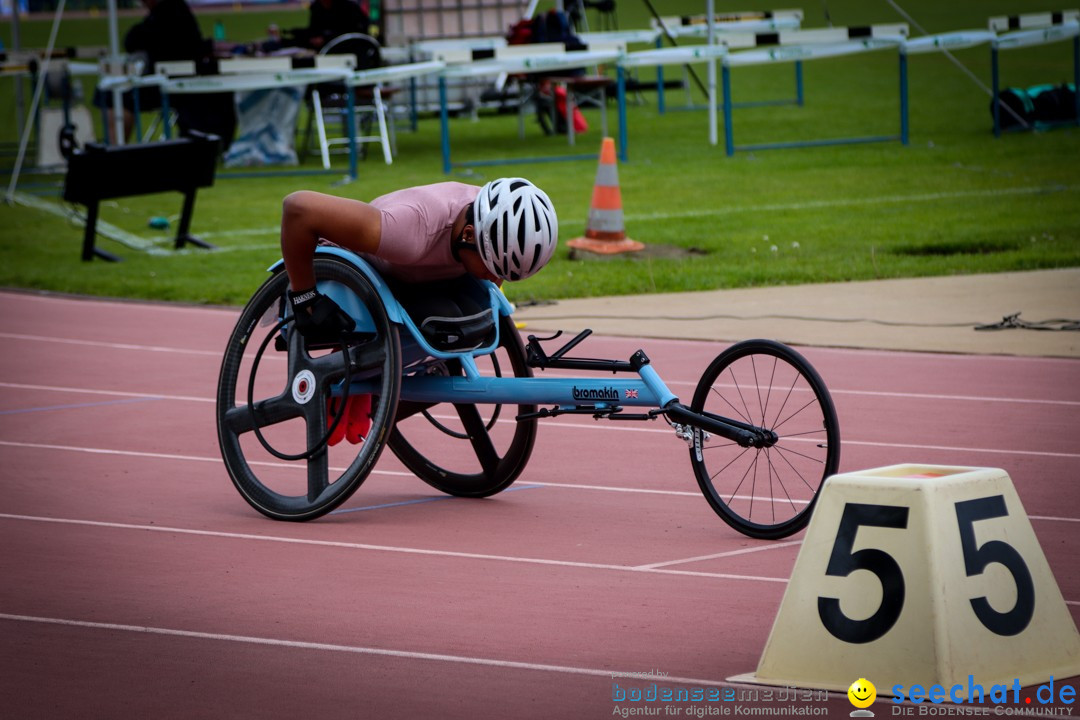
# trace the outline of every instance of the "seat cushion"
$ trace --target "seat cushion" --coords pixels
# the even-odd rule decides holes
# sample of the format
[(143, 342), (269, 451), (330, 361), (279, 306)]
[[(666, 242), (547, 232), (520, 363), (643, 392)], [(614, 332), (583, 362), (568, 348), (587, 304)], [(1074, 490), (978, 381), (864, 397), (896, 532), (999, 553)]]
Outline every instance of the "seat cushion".
[(473, 278), (466, 277), (448, 281), (413, 284), (394, 284), (394, 294), (432, 348), (446, 352), (467, 351), (490, 344), (494, 341), (496, 333), (496, 318), (494, 310), (487, 301), (487, 289)]

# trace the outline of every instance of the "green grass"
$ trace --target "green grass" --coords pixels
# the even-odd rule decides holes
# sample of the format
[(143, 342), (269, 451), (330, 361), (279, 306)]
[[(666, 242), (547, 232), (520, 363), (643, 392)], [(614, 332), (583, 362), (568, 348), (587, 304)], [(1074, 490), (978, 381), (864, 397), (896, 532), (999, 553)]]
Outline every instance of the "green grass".
[[(627, 233), (650, 246), (646, 254), (601, 260), (572, 260), (564, 245), (545, 272), (506, 289), (517, 300), (1023, 270), (1080, 265), (1080, 128), (992, 137), (987, 94), (942, 55), (912, 56), (910, 64), (911, 142), (800, 148), (724, 154), (723, 144), (709, 146), (706, 112), (673, 109), (685, 103), (681, 90), (667, 95), (669, 113), (658, 114), (654, 93), (629, 108), (629, 161), (618, 166)], [(346, 166), (339, 158), (336, 175), (235, 179), (220, 171), (215, 186), (198, 194), (193, 231), (226, 252), (148, 255), (99, 238), (99, 246), (124, 256), (124, 263), (80, 262), (81, 230), (74, 222), (25, 207), (0, 205), (0, 285), (102, 295), (233, 304), (244, 303), (275, 258), (281, 198), (303, 187), (365, 200), (407, 185), (447, 180), (441, 170), (438, 120), (424, 117), (417, 132), (398, 134), (399, 154), (389, 168), (377, 156), (362, 162), (357, 182), (335, 186)], [(733, 132), (737, 145), (898, 133), (897, 60), (895, 52), (879, 52), (804, 64), (805, 104), (736, 109)], [(477, 183), (504, 174), (525, 174), (549, 192), (560, 214), (562, 242), (584, 233), (596, 168), (594, 159), (577, 162), (499, 165), (454, 178)], [(451, 129), (454, 160), (566, 154), (565, 137), (542, 137), (534, 118), (528, 120), (528, 142), (518, 141), (515, 117), (484, 115), (478, 120), (454, 119)], [(1018, 86), (1072, 80), (1071, 43), (1002, 53), (1002, 82)], [(984, 27), (989, 15), (1016, 13), (1015, 1), (943, 3), (919, 0), (904, 6), (929, 32)], [(138, 235), (167, 243), (168, 235), (148, 228), (150, 217), (179, 213), (179, 194), (124, 198), (102, 207), (102, 219)], [(735, 102), (790, 98), (794, 91), (792, 65), (733, 69)], [(246, 12), (224, 18), (231, 38), (254, 40), (271, 20), (285, 27), (303, 23), (303, 10), (284, 14)], [(835, 25), (901, 21), (885, 4), (835, 0), (828, 5)], [(103, 44), (103, 20), (64, 21), (60, 44)], [(989, 48), (956, 52), (957, 58), (986, 84), (990, 75)], [(621, 3), (619, 21), (622, 28), (646, 26), (643, 3)], [(44, 44), (48, 22), (23, 22), (24, 45)], [(579, 151), (599, 148), (599, 114), (589, 111), (590, 132), (579, 138)], [(19, 189), (47, 194), (59, 178), (26, 177)], [(663, 2), (665, 14), (701, 12), (703, 2)], [(0, 110), (0, 141), (15, 139), (12, 112)], [(823, 26), (820, 4), (807, 5), (805, 27)], [(11, 81), (0, 85), (0, 107), (11, 108)], [(200, 16), (207, 34), (215, 16)], [(772, 3), (746, 2), (739, 7), (771, 7)], [(1023, 12), (1057, 9), (1034, 5)]]

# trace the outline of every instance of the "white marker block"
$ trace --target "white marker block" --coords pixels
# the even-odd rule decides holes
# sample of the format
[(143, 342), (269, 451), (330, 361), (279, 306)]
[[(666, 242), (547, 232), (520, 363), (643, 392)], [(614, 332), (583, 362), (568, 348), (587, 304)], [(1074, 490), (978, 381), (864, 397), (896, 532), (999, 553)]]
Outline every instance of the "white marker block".
[(905, 464), (833, 476), (825, 483), (757, 671), (731, 680), (844, 691), (859, 677), (873, 682), (879, 695), (891, 695), (893, 686), (965, 686), (957, 695), (965, 698), (970, 676), (987, 691), (993, 684), (1012, 684), (1018, 679), (1023, 686), (1080, 675), (1080, 637), (1008, 474), (1001, 469)]

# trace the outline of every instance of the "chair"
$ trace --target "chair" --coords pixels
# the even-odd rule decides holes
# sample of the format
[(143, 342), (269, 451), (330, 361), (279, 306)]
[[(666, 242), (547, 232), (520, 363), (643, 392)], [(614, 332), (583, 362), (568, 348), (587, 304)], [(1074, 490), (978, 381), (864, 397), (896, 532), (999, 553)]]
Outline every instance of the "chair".
[[(330, 166), (329, 155), (331, 145), (349, 145), (348, 129), (349, 93), (344, 82), (331, 82), (312, 86), (310, 94), (310, 110), (302, 148), (305, 155), (311, 144), (312, 124), (316, 130), (323, 167), (328, 170)], [(353, 108), (355, 125), (353, 134), (361, 155), (366, 155), (364, 145), (373, 142), (381, 143), (386, 164), (390, 165), (397, 146), (392, 124), (388, 123), (386, 101), (396, 89), (373, 87), (354, 87)], [(355, 54), (357, 61), (355, 70), (365, 70), (380, 67), (382, 63), (380, 44), (372, 37), (361, 33), (346, 33), (331, 40), (321, 49), (319, 54)], [(327, 118), (332, 116), (339, 118), (343, 131), (340, 137), (327, 137)], [(378, 134), (372, 132), (372, 122), (378, 123)]]
[(618, 29), (618, 24), (616, 10), (616, 0), (574, 0), (570, 3), (566, 3), (567, 11), (574, 26), (579, 32), (587, 32), (589, 28), (585, 9), (597, 9), (599, 21), (597, 30), (602, 31), (612, 31)]
[(618, 23), (616, 11), (616, 4), (615, 0), (584, 0), (583, 4), (585, 8), (589, 8), (596, 9), (599, 14), (599, 25), (598, 29), (601, 31), (611, 31), (618, 30)]
[[(599, 108), (601, 119), (601, 137), (606, 137), (608, 132), (607, 113), (607, 94), (609, 89), (617, 81), (605, 75), (552, 75), (546, 77), (544, 82), (537, 85), (534, 92), (534, 97), (538, 102), (538, 118), (545, 135), (566, 133), (570, 146), (575, 145), (575, 109), (589, 105)], [(560, 87), (563, 91), (564, 108), (562, 114), (558, 110), (559, 100), (557, 93)], [(519, 135), (524, 138), (523, 117), (519, 112)]]

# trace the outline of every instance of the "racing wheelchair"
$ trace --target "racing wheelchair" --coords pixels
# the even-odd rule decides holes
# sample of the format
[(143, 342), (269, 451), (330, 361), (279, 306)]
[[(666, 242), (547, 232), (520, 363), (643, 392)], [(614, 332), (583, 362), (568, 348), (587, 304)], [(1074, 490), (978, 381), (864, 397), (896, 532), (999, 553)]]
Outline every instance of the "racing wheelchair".
[[(240, 495), (256, 510), (276, 520), (310, 521), (339, 507), (366, 480), (387, 445), (411, 473), (443, 493), (463, 497), (483, 498), (507, 489), (527, 467), (540, 419), (573, 414), (613, 421), (665, 421), (675, 439), (688, 446), (690, 463), (705, 499), (723, 520), (747, 536), (765, 539), (785, 538), (807, 526), (823, 480), (837, 471), (840, 454), (839, 426), (833, 402), (821, 377), (797, 351), (771, 340), (747, 340), (722, 351), (703, 372), (689, 405), (679, 402), (640, 349), (626, 361), (572, 357), (568, 354), (591, 333), (587, 329), (552, 352), (544, 347), (560, 336), (522, 340), (511, 317), (512, 307), (495, 284), (467, 277), (455, 289), (458, 313), (444, 317), (404, 299), (364, 258), (338, 247), (319, 247), (314, 261), (318, 288), (355, 320), (355, 329), (333, 344), (311, 345), (295, 330), (286, 298), (288, 280), (280, 260), (244, 308), (228, 342), (219, 377), (216, 411), (219, 443), (227, 470)], [(363, 398), (363, 432), (331, 447), (331, 439), (350, 413), (348, 399)], [(572, 376), (537, 377), (549, 370), (572, 371)]]

